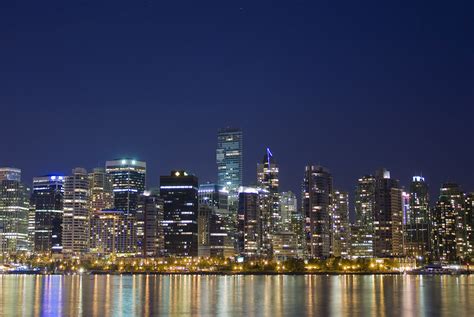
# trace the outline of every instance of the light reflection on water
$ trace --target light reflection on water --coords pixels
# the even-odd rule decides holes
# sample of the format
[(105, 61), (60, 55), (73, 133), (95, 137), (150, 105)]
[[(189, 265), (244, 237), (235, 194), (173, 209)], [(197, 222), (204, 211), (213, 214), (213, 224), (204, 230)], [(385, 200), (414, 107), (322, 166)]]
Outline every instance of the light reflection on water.
[(267, 316), (271, 317), (288, 316), (350, 316), (382, 316), (386, 315), (401, 316), (426, 316), (439, 315), (474, 316), (474, 276), (398, 276), (366, 275), (362, 276), (348, 275), (326, 276), (274, 276), (264, 275), (248, 276), (166, 275), (134, 275), (62, 276), (0, 275), (0, 316), (149, 316), (153, 315), (184, 316)]

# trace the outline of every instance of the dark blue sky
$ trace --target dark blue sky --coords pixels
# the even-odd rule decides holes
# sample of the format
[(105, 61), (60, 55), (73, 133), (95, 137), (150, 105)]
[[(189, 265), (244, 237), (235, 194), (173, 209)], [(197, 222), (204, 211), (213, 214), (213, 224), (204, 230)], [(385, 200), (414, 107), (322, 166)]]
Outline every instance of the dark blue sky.
[(56, 171), (67, 173), (75, 166), (103, 166), (105, 160), (127, 155), (148, 161), (148, 185), (157, 185), (159, 176), (174, 168), (185, 168), (197, 174), (201, 181), (216, 180), (215, 156), (216, 132), (219, 127), (239, 125), (245, 132), (245, 183), (253, 183), (256, 165), (269, 145), (280, 165), (282, 189), (298, 190), (306, 162), (320, 163), (333, 171), (336, 187), (352, 192), (357, 178), (385, 165), (406, 186), (412, 175), (423, 173), (436, 193), (442, 181), (458, 181), (465, 189), (474, 191), (473, 157), (474, 79), (474, 9), (472, 1), (261, 1), (2, 1), (0, 8), (0, 165), (13, 165), (23, 169), (25, 181), (30, 182), (33, 176)]

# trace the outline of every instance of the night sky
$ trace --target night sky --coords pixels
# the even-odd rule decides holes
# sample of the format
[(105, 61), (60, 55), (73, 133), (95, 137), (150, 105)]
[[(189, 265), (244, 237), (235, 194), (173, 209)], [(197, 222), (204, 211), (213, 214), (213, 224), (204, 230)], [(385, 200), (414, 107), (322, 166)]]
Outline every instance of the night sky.
[(471, 1), (315, 1), (226, 1), (151, 1), (131, 0), (99, 1), (12, 1), (0, 3), (0, 166), (14, 166), (23, 169), (24, 182), (31, 183), (32, 177), (53, 172), (69, 173), (76, 166), (91, 168), (104, 165), (106, 160), (125, 156), (145, 160), (148, 165), (148, 185), (156, 187), (160, 176), (175, 168), (184, 168), (196, 174), (202, 182), (216, 180), (215, 151), (217, 129), (227, 126), (241, 127), (244, 132), (244, 182), (249, 185), (255, 181), (256, 165), (269, 145), (280, 166), (281, 189), (299, 192), (305, 163), (312, 162), (325, 166), (333, 172), (335, 187), (353, 193), (357, 178), (384, 166), (406, 186), (413, 175), (423, 173), (435, 194), (443, 180), (458, 181), (466, 190), (474, 191), (474, 123), (474, 7)]

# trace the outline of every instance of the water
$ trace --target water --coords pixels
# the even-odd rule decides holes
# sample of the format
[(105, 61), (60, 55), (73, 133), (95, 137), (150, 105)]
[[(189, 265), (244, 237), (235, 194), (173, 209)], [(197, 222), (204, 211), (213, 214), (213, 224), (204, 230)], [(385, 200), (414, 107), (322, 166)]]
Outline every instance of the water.
[(87, 276), (64, 276), (0, 275), (0, 316), (147, 316), (151, 315), (162, 316), (280, 316), (385, 316), (434, 316), (438, 315), (455, 316), (474, 316), (474, 276), (393, 276), (389, 275), (287, 276), (245, 276), (151, 275), (119, 276), (115, 275)]

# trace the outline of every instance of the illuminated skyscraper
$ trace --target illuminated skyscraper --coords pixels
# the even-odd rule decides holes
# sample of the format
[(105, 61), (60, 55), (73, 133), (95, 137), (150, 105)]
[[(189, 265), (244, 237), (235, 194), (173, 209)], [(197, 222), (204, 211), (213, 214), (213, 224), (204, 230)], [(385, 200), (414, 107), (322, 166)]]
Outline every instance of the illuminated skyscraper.
[(104, 168), (94, 168), (90, 174), (89, 172), (90, 192), (90, 212), (97, 212), (103, 210), (109, 210), (113, 209), (114, 205), (113, 185), (112, 182), (111, 175), (107, 173)]
[(238, 188), (242, 186), (243, 174), (243, 138), (241, 129), (229, 128), (225, 128), (218, 131), (216, 157), (218, 176), (218, 184), (223, 186), (229, 191), (229, 206), (231, 210), (237, 210)]
[(412, 257), (416, 257), (420, 259), (425, 258), (429, 256), (430, 244), (431, 219), (430, 215), (429, 202), (428, 187), (423, 177), (415, 176), (412, 180), (410, 187), (409, 202), (409, 207), (408, 212), (405, 216), (405, 245), (406, 255)]
[(106, 161), (106, 173), (111, 176), (114, 198), (114, 209), (123, 211), (126, 213), (134, 213), (138, 206), (139, 196), (145, 191), (146, 177), (146, 163), (132, 159), (118, 159), (120, 160)]
[(30, 204), (29, 201), (30, 189), (21, 183), (21, 170), (13, 168), (0, 168), (0, 252), (14, 253), (27, 251), (31, 250), (31, 243), (28, 234), (28, 220)]
[(34, 210), (34, 251), (40, 253), (58, 253), (62, 252), (62, 235), (63, 213), (64, 185), (64, 176), (56, 175), (46, 175), (48, 176), (36, 177), (33, 180), (33, 191), (31, 199), (31, 203)]
[(238, 222), (238, 250), (241, 255), (251, 258), (260, 256), (261, 252), (261, 240), (262, 242), (261, 233), (262, 233), (261, 226), (261, 217), (259, 197), (259, 192), (257, 188), (247, 187), (241, 187), (239, 193)]
[(433, 211), (433, 228), (432, 232), (433, 246), (433, 256), (435, 260), (450, 262), (454, 262), (460, 259), (464, 259), (468, 253), (467, 234), (467, 227), (465, 209), (465, 198), (459, 186), (453, 183), (444, 183), (440, 191), (440, 195)]
[(315, 258), (327, 258), (330, 256), (331, 242), (330, 236), (331, 224), (330, 216), (332, 203), (332, 195), (333, 189), (332, 176), (328, 170), (320, 166), (307, 165), (305, 169), (304, 182), (303, 180), (302, 203), (303, 211), (305, 215), (306, 255)]
[(295, 217), (298, 211), (297, 206), (297, 200), (296, 196), (293, 192), (289, 191), (280, 193), (279, 203), (282, 228), (283, 231), (292, 231), (292, 221)]
[(163, 200), (158, 195), (145, 191), (143, 195), (140, 196), (138, 208), (136, 212), (136, 232), (137, 238), (136, 240), (138, 251), (143, 257), (156, 257), (163, 256), (165, 246), (164, 242), (163, 223)]
[(348, 193), (337, 191), (333, 192), (333, 201), (331, 215), (331, 222), (332, 226), (331, 235), (331, 252), (332, 256), (337, 257), (348, 258), (350, 249), (350, 238), (349, 215), (349, 197)]
[(369, 258), (373, 257), (374, 253), (373, 245), (374, 231), (375, 191), (375, 177), (371, 175), (367, 175), (358, 179), (355, 194), (355, 224), (352, 226), (351, 235), (352, 244), (351, 249), (351, 256), (355, 258)]
[(402, 191), (397, 180), (390, 178), (390, 172), (384, 169), (376, 171), (375, 181), (374, 228), (374, 256), (379, 258), (403, 256), (403, 231), (402, 222), (403, 218)]
[(275, 161), (271, 152), (269, 148), (267, 148), (262, 162), (257, 164), (257, 185), (261, 188), (269, 192), (268, 198), (268, 202), (270, 210), (270, 222), (269, 226), (270, 234), (277, 231), (280, 231), (281, 227), (281, 220), (279, 203), (279, 168)]
[(163, 225), (165, 240), (165, 254), (171, 256), (198, 256), (198, 226), (197, 222), (198, 212), (198, 178), (181, 170), (171, 171), (170, 176), (160, 176), (160, 195), (164, 203), (164, 218)]
[(64, 191), (63, 235), (63, 253), (67, 256), (79, 256), (89, 251), (90, 229), (90, 219), (89, 206), (90, 208), (89, 181), (87, 171), (82, 168), (76, 168), (72, 170), (72, 176), (65, 176)]
[(228, 206), (228, 191), (221, 185), (208, 183), (199, 185), (198, 195), (199, 205), (198, 227), (199, 235), (199, 246), (201, 255), (208, 254), (211, 256), (216, 256), (227, 257), (235, 255), (235, 250), (234, 246), (236, 231), (236, 218), (235, 213), (230, 212)]

